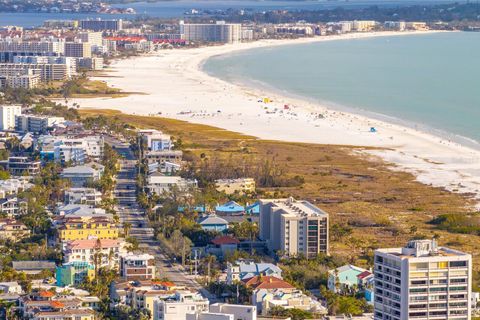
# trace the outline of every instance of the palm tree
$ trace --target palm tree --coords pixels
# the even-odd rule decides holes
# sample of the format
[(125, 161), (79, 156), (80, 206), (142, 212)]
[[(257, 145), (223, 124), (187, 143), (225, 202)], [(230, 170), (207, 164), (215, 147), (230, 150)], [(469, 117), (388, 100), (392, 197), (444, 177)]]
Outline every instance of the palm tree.
[(5, 310), (5, 318), (6, 320), (11, 318), (13, 316), (12, 313), (12, 308), (16, 305), (15, 302), (11, 302), (2, 300), (0, 300), (0, 308), (4, 310)]
[(95, 272), (95, 276), (98, 286), (98, 274), (100, 266), (101, 266), (103, 255), (101, 251), (101, 240), (99, 239), (97, 239), (94, 250), (93, 260), (94, 264)]
[(129, 222), (124, 222), (123, 225), (124, 234), (125, 238), (128, 238), (129, 231), (131, 230), (132, 226), (133, 225)]
[(210, 283), (211, 277), (211, 264), (216, 262), (216, 257), (214, 255), (210, 255), (206, 257), (205, 260), (207, 264), (207, 283)]

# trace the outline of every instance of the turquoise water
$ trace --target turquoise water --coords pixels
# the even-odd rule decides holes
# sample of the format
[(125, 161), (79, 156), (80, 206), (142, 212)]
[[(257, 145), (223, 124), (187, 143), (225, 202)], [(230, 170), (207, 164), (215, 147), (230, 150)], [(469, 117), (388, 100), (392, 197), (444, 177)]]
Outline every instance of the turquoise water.
[(423, 129), (442, 130), (437, 132), (458, 138), (462, 136), (480, 142), (480, 33), (462, 33), (458, 32), (349, 40), (338, 40), (326, 42), (257, 49), (236, 53), (231, 55), (214, 57), (205, 62), (204, 69), (210, 74), (231, 81), (273, 88), (284, 93), (300, 96), (345, 110), (372, 115)]
[(152, 17), (169, 18), (182, 17), (184, 12), (193, 8), (204, 10), (223, 10), (231, 8), (236, 9), (240, 9), (247, 8), (255, 11), (276, 10), (311, 10), (330, 9), (336, 7), (343, 7), (370, 6), (374, 5), (383, 6), (391, 6), (421, 4), (449, 3), (453, 0), (347, 0), (331, 1), (327, 0), (299, 1), (277, 0), (273, 1), (243, 0), (181, 0), (175, 1), (139, 2), (123, 4), (114, 4), (113, 7), (133, 7), (136, 11), (138, 15), (113, 15), (89, 13), (39, 13), (35, 12), (23, 13), (0, 13), (0, 25), (14, 25), (26, 27), (32, 27), (42, 25), (45, 20), (85, 19), (88, 18), (114, 18), (133, 19), (144, 15)]

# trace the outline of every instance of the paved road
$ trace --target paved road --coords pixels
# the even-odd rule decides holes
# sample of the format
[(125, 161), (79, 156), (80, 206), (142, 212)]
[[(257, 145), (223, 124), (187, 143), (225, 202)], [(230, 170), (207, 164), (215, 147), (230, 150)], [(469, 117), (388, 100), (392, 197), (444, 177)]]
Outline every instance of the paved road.
[(142, 249), (155, 256), (158, 276), (161, 278), (167, 278), (177, 284), (201, 290), (207, 297), (211, 296), (195, 281), (193, 276), (186, 273), (181, 265), (173, 264), (171, 260), (165, 256), (161, 249), (159, 242), (154, 239), (153, 231), (148, 225), (143, 209), (140, 208), (136, 201), (136, 161), (133, 153), (129, 146), (110, 139), (108, 143), (112, 144), (117, 151), (123, 158), (120, 163), (120, 169), (117, 178), (117, 183), (115, 189), (115, 195), (118, 200), (117, 210), (119, 213), (121, 223), (129, 222), (132, 226), (129, 232), (129, 236), (137, 238)]

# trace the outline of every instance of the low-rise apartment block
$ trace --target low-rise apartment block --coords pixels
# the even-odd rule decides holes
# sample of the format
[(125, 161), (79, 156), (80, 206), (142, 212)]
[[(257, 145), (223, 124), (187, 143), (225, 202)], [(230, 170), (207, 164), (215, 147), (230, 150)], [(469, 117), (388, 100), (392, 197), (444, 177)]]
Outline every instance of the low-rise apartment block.
[(60, 221), (56, 221), (57, 225), (57, 236), (59, 242), (78, 240), (84, 240), (93, 238), (104, 239), (117, 239), (119, 235), (119, 231), (116, 225), (111, 220), (108, 216), (102, 215), (104, 216), (84, 217), (60, 217)]
[(9, 171), (11, 175), (16, 176), (32, 175), (36, 175), (40, 173), (41, 165), (41, 161), (35, 160), (31, 160), (27, 157), (10, 157), (6, 160), (0, 161), (0, 166)]
[(167, 162), (179, 164), (181, 163), (183, 155), (183, 152), (180, 150), (160, 150), (158, 151), (149, 151), (145, 152), (144, 156), (148, 163), (150, 164), (157, 163), (161, 165), (162, 164)]
[(89, 262), (77, 261), (66, 263), (60, 266), (57, 266), (56, 271), (56, 285), (62, 287), (67, 286), (78, 285), (82, 283), (87, 280), (92, 280), (95, 276), (95, 266)]
[(25, 41), (21, 39), (0, 39), (0, 62), (13, 62), (13, 58), (16, 56), (57, 56), (64, 53), (65, 41), (62, 39), (48, 39), (37, 41)]
[(39, 74), (34, 73), (33, 70), (26, 70), (28, 71), (18, 73), (14, 75), (9, 75), (8, 72), (2, 73), (0, 70), (0, 88), (7, 88), (20, 89), (18, 88), (25, 89), (31, 89), (35, 88), (39, 86), (41, 82), (41, 78)]
[(23, 75), (28, 74), (28, 70), (32, 70), (33, 74), (40, 76), (41, 81), (46, 82), (51, 81), (64, 80), (68, 78), (71, 73), (71, 69), (64, 64), (54, 63), (39, 63), (35, 64), (31, 63), (0, 63), (0, 75), (10, 77), (18, 75), (19, 73)]
[(57, 117), (34, 115), (19, 115), (15, 117), (15, 130), (19, 132), (45, 133), (52, 127), (56, 124), (62, 123), (66, 120), (62, 117)]
[(57, 136), (43, 135), (37, 141), (37, 148), (39, 149), (41, 158), (47, 160), (54, 161), (63, 164), (70, 162), (73, 162), (77, 164), (83, 164), (88, 158), (97, 161), (102, 159), (104, 150), (104, 140), (102, 136), (91, 135), (80, 137)]
[(115, 268), (119, 268), (120, 255), (125, 254), (126, 253), (125, 242), (119, 239), (87, 239), (83, 240), (76, 240), (65, 242), (62, 249), (64, 259), (64, 263), (79, 262), (87, 262), (93, 265), (97, 264), (100, 267)]
[(148, 151), (156, 151), (171, 150), (173, 146), (170, 135), (165, 134), (160, 131), (152, 129), (147, 130), (140, 130), (138, 134), (147, 147)]
[(280, 251), (288, 255), (296, 256), (302, 254), (306, 257), (311, 258), (321, 253), (325, 254), (329, 254), (329, 241), (328, 236), (329, 218), (327, 213), (307, 201), (301, 201), (291, 198), (286, 199), (260, 200), (260, 238), (267, 241), (267, 246), (270, 251)]
[(128, 253), (120, 255), (120, 276), (122, 277), (127, 281), (133, 281), (154, 279), (156, 275), (155, 257), (149, 254), (143, 254)]
[(64, 198), (64, 204), (83, 204), (91, 206), (96, 206), (100, 204), (102, 200), (102, 193), (94, 188), (70, 188), (65, 191)]

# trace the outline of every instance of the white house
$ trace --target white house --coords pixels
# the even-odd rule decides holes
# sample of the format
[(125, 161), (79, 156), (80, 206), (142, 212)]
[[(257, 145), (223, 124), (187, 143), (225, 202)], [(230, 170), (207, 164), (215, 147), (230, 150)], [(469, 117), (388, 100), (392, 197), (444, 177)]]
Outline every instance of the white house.
[(87, 239), (85, 240), (76, 240), (67, 242), (62, 244), (64, 257), (64, 263), (77, 262), (87, 262), (91, 264), (95, 264), (95, 256), (99, 257), (99, 267), (119, 268), (120, 255), (126, 253), (125, 242), (119, 239)]
[(197, 188), (197, 181), (193, 180), (185, 179), (179, 176), (165, 176), (156, 172), (148, 177), (148, 182), (147, 187), (150, 193), (155, 193), (161, 196), (164, 192), (168, 192), (177, 187), (179, 191), (184, 192), (188, 192), (190, 188)]

